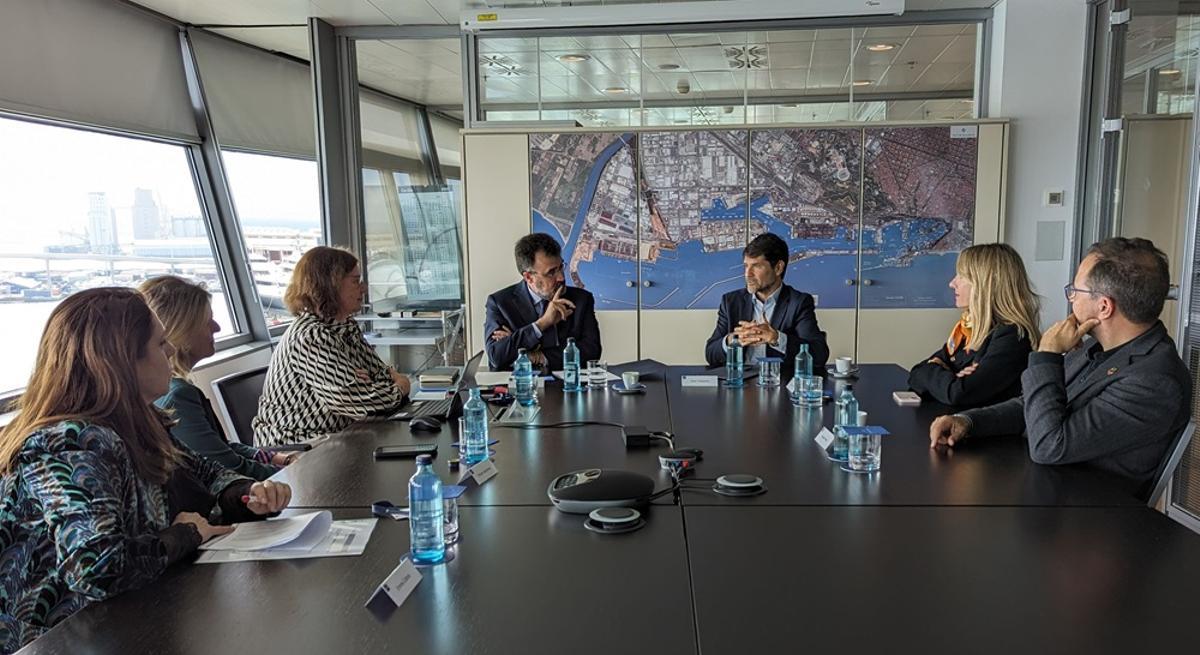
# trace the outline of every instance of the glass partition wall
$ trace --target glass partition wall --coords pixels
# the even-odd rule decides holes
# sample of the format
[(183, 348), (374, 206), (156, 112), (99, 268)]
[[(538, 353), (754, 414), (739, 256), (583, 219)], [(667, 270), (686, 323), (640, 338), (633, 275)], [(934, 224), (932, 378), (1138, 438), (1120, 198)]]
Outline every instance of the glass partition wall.
[(980, 40), (984, 21), (770, 30), (680, 32), (624, 35), (568, 36), (479, 36), (476, 61), (481, 115), (486, 122), (570, 121), (585, 126), (663, 126), (903, 120), (956, 120), (977, 117)]

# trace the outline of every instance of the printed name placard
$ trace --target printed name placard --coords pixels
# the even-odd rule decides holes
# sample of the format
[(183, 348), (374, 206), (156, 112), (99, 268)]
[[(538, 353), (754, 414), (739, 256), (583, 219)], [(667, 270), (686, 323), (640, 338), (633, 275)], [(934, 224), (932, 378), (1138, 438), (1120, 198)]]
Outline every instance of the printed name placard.
[(490, 458), (478, 463), (469, 469), (468, 473), (476, 485), (480, 486), (496, 475), (499, 472)]
[(827, 449), (833, 442), (836, 436), (827, 428), (823, 428), (815, 437), (814, 440), (822, 449)]
[(684, 375), (681, 379), (681, 385), (684, 387), (719, 387), (719, 382), (718, 376), (712, 375)]
[(390, 599), (395, 606), (399, 608), (423, 578), (409, 557), (405, 556), (400, 563), (384, 580), (368, 600), (367, 605), (370, 605), (383, 595)]
[(885, 436), (891, 433), (881, 426), (843, 426), (843, 430), (847, 436)]

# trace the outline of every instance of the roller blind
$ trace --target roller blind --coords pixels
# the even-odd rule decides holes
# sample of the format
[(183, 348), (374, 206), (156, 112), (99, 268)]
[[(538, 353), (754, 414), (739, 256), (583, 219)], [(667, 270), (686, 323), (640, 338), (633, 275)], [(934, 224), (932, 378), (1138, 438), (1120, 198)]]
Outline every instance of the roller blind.
[(461, 145), (459, 131), (462, 127), (461, 123), (451, 121), (436, 115), (430, 115), (430, 123), (439, 160), (443, 167), (452, 167), (457, 168), (461, 166)]
[[(221, 146), (271, 153), (315, 158), (314, 102), (310, 66), (197, 30), (192, 30), (192, 41), (214, 131)], [(305, 27), (292, 28), (305, 35)]]
[(5, 0), (0, 5), (0, 110), (191, 141), (199, 140), (188, 98), (177, 29), (171, 25), (116, 2), (101, 2), (94, 0)]
[(386, 167), (395, 170), (422, 170), (416, 108), (363, 88), (360, 93), (360, 120), (364, 165), (371, 166), (370, 162), (384, 159), (394, 162)]

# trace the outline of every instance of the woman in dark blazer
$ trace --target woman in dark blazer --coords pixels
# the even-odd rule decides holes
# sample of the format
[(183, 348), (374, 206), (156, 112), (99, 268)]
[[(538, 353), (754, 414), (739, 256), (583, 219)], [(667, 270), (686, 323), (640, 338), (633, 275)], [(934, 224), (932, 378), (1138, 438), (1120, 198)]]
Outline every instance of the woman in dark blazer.
[(174, 348), (171, 364), (173, 373), (167, 393), (156, 401), (157, 406), (171, 413), (176, 422), (171, 428), (172, 436), (200, 456), (236, 473), (258, 480), (265, 480), (291, 461), (298, 453), (275, 453), (228, 439), (209, 401), (200, 389), (189, 381), (188, 376), (196, 363), (215, 354), (213, 335), (220, 330), (213, 318), (210, 293), (201, 286), (178, 277), (166, 275), (149, 279), (141, 285), (140, 291), (163, 325), (167, 340)]
[(956, 306), (965, 310), (941, 348), (925, 361), (914, 366), (910, 372), (909, 387), (927, 399), (961, 408), (981, 407), (1021, 395), (1020, 378), (1032, 348), (1039, 340), (1039, 301), (1033, 292), (1023, 263), (1017, 252), (1005, 243), (973, 245), (960, 253), (956, 266), (956, 275), (948, 285), (954, 290)]

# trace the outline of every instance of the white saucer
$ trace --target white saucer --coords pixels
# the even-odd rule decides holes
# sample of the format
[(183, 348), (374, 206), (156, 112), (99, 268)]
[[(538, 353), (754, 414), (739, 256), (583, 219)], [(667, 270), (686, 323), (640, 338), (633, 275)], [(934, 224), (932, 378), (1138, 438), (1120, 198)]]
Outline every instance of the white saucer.
[(852, 367), (849, 371), (842, 373), (837, 372), (836, 369), (830, 368), (828, 372), (830, 376), (836, 379), (845, 379), (857, 377), (859, 371), (859, 367)]
[(646, 389), (646, 385), (640, 383), (635, 386), (630, 388), (626, 388), (621, 380), (612, 384), (611, 388), (619, 394), (638, 394), (643, 393)]

